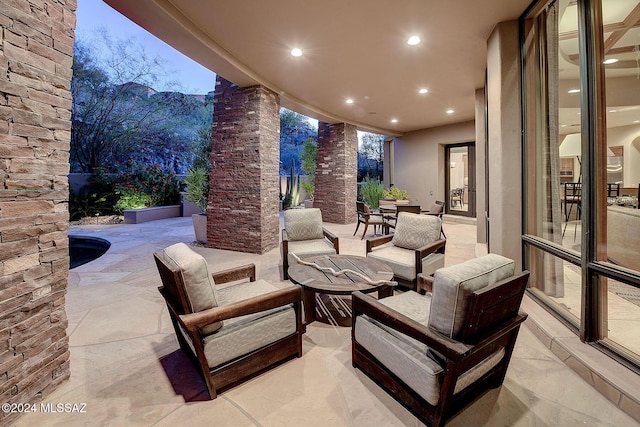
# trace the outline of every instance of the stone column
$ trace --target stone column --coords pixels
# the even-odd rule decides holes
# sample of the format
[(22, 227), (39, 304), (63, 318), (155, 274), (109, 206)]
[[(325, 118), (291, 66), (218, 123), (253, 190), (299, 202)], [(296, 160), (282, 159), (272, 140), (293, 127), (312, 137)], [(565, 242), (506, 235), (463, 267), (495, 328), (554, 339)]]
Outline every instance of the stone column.
[(341, 224), (355, 223), (357, 219), (356, 209), (355, 205), (357, 196), (357, 132), (355, 126), (345, 123), (331, 124), (319, 122), (318, 133), (317, 167), (315, 181), (314, 206), (322, 209), (323, 221)]
[(279, 96), (265, 87), (257, 86), (242, 88), (218, 76), (216, 82), (214, 105), (209, 202), (207, 210), (207, 245), (213, 248), (263, 254), (279, 245), (279, 136), (280, 129), (279, 106)]
[[(68, 183), (71, 118), (71, 86), (76, 0), (23, 0), (18, 1), (3, 1), (0, 10), (0, 170), (3, 181), (0, 191), (0, 399), (2, 403), (37, 404), (69, 376), (69, 348), (66, 330), (68, 324), (64, 307), (69, 269), (68, 236)], [(10, 425), (20, 414), (2, 411), (0, 415), (0, 425)]]

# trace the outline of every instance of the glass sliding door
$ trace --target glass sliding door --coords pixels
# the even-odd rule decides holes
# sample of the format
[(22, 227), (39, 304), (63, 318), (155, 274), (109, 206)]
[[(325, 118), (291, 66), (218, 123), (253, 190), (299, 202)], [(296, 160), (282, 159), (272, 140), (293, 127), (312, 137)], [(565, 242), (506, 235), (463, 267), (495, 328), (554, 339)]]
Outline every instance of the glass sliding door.
[[(640, 0), (602, 0), (603, 42), (601, 50), (603, 76), (605, 93), (606, 125), (594, 149), (599, 167), (596, 197), (594, 203), (596, 223), (599, 227), (597, 234), (596, 251), (597, 260), (615, 269), (628, 269), (640, 274), (640, 210), (638, 206), (638, 192), (640, 188)], [(598, 338), (609, 341), (630, 351), (640, 358), (640, 289), (611, 278), (602, 277), (600, 281), (602, 289), (603, 321)]]
[(446, 204), (446, 211), (451, 214), (467, 216), (475, 216), (475, 196), (476, 192), (475, 183), (475, 143), (465, 143), (461, 144), (449, 145), (445, 147), (445, 158), (447, 166), (446, 183), (446, 193), (449, 195)]
[(640, 189), (640, 0), (557, 0), (536, 3), (522, 21), (523, 93), (525, 211), (523, 240), (526, 266), (531, 270), (531, 294), (574, 327), (582, 339), (607, 348), (640, 370), (640, 272), (640, 211), (637, 200)]

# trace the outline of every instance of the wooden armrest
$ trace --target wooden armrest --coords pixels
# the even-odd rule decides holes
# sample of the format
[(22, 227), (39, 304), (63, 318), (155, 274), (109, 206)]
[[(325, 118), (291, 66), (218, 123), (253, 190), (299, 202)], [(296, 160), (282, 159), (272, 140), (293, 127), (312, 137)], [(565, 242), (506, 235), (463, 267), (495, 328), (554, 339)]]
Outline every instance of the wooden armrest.
[(473, 347), (451, 339), (382, 304), (374, 298), (359, 291), (355, 291), (352, 295), (354, 327), (358, 315), (364, 314), (374, 319), (380, 323), (392, 328), (423, 343), (446, 358), (453, 361), (457, 361), (461, 359), (471, 351)]
[(216, 284), (220, 284), (244, 279), (249, 278), (251, 282), (255, 281), (256, 274), (255, 265), (253, 264), (249, 264), (237, 267), (213, 273), (212, 274), (212, 278)]
[(421, 259), (432, 253), (436, 252), (442, 248), (442, 252), (443, 254), (446, 244), (446, 239), (441, 239), (420, 248), (416, 249), (416, 253), (419, 253), (420, 260)]
[(366, 253), (367, 253), (371, 252), (374, 247), (390, 242), (392, 239), (393, 235), (386, 235), (382, 236), (376, 237), (366, 239)]
[(178, 316), (186, 329), (193, 331), (215, 322), (221, 321), (232, 318), (255, 313), (283, 306), (288, 304), (301, 302), (302, 296), (302, 287), (295, 285), (282, 289), (261, 295), (220, 307), (216, 307), (196, 313), (181, 315)]
[(416, 291), (423, 295), (426, 293), (432, 293), (433, 287), (433, 282), (434, 280), (432, 276), (427, 276), (421, 273), (417, 275), (417, 287)]
[(326, 238), (330, 240), (335, 249), (337, 254), (339, 254), (339, 238), (333, 233), (323, 227), (322, 230), (323, 230), (323, 234)]

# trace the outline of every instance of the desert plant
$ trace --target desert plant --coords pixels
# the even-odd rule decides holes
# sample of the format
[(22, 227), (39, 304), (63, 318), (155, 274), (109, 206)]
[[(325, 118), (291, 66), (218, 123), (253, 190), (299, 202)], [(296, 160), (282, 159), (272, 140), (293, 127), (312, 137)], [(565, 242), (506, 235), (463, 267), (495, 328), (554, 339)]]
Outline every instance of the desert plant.
[(208, 201), (208, 191), (209, 187), (208, 176), (208, 170), (202, 167), (197, 167), (188, 169), (188, 173), (184, 180), (186, 187), (187, 199), (196, 204), (202, 213), (206, 213)]
[(384, 199), (391, 200), (407, 200), (409, 199), (409, 195), (407, 191), (401, 190), (397, 187), (390, 187), (389, 189), (385, 189), (384, 192)]
[(364, 183), (360, 187), (360, 193), (363, 201), (372, 209), (379, 209), (379, 200), (383, 198), (384, 186), (378, 180), (370, 178), (369, 176), (365, 176)]
[(309, 138), (304, 143), (301, 155), (302, 165), (302, 170), (308, 175), (301, 183), (303, 189), (309, 196), (312, 200), (315, 189), (315, 173), (316, 169), (317, 147), (313, 139)]
[(295, 165), (293, 161), (292, 164), (289, 179), (287, 183), (287, 190), (283, 200), (283, 207), (286, 209), (290, 207), (298, 206), (300, 203), (300, 187), (301, 185), (299, 177), (295, 175)]

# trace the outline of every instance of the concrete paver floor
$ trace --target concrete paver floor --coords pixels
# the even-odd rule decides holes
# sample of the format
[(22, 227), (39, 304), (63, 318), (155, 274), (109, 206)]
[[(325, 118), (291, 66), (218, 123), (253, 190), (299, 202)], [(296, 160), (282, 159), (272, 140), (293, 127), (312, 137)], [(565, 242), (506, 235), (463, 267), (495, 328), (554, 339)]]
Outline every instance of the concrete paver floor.
[[(108, 240), (113, 244), (105, 256), (70, 271), (66, 305), (70, 343), (71, 378), (44, 399), (50, 403), (86, 403), (85, 413), (28, 413), (18, 420), (18, 426), (65, 425), (155, 425), (159, 426), (194, 425), (234, 426), (417, 426), (422, 424), (360, 371), (351, 368), (350, 329), (316, 323), (310, 324), (304, 337), (304, 354), (222, 394), (210, 402), (204, 383), (179, 347), (162, 299), (156, 288), (161, 284), (151, 253), (176, 242), (194, 242), (191, 218), (175, 218), (136, 225), (88, 225), (71, 227), (70, 234), (97, 236)], [(449, 422), (449, 426), (634, 426), (636, 422), (614, 406), (553, 354), (526, 327), (521, 330), (504, 386), (490, 392)], [(256, 263), (258, 276), (280, 286), (289, 284), (281, 281), (279, 247), (261, 255), (193, 247), (217, 270), (251, 262)], [(444, 223), (447, 238), (446, 263), (451, 265), (473, 257), (476, 251), (476, 231), (473, 225)], [(352, 236), (355, 224), (344, 225), (326, 224), (340, 239), (341, 253), (364, 255), (365, 242)]]

